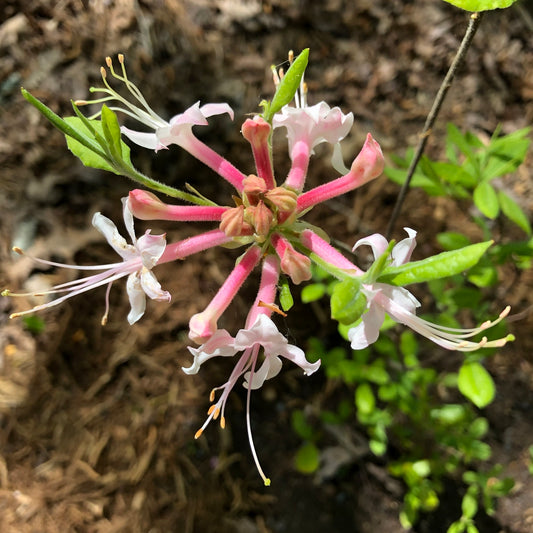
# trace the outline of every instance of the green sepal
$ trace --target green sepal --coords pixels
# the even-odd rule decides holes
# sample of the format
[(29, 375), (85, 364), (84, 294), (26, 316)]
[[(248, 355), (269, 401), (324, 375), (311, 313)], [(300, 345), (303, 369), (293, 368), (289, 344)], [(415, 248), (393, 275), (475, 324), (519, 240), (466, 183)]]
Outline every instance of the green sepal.
[(342, 324), (352, 324), (359, 319), (366, 310), (367, 306), (367, 300), (365, 296), (360, 290), (362, 282), (360, 278), (349, 278), (336, 284), (331, 297), (331, 317)]
[(444, 0), (462, 9), (473, 12), (485, 11), (490, 10), (507, 8), (518, 0)]
[(475, 265), (492, 244), (493, 244), (493, 240), (474, 244), (457, 250), (447, 251), (423, 260), (408, 263), (398, 266), (386, 268), (378, 278), (378, 282), (386, 283), (397, 286), (401, 286), (443, 278), (459, 274)]
[(309, 48), (306, 48), (299, 54), (281, 80), (272, 101), (269, 104), (261, 102), (264, 109), (263, 117), (267, 122), (271, 123), (274, 115), (292, 100), (299, 87), (308, 62), (309, 52)]

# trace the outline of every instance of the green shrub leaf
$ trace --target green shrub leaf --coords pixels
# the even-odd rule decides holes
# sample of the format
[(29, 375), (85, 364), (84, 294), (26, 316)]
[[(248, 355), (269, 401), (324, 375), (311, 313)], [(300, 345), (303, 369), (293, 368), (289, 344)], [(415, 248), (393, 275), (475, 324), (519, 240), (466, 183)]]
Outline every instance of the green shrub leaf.
[(463, 364), (459, 372), (458, 379), (458, 388), (461, 393), (479, 408), (485, 407), (491, 403), (495, 395), (495, 386), (492, 378), (486, 369), (478, 362), (468, 362)]
[(493, 241), (480, 242), (457, 250), (447, 251), (420, 261), (412, 262), (395, 267), (387, 267), (377, 281), (398, 286), (402, 286), (414, 283), (418, 283), (446, 277), (461, 273), (475, 265), (483, 255), (488, 248), (492, 245)]

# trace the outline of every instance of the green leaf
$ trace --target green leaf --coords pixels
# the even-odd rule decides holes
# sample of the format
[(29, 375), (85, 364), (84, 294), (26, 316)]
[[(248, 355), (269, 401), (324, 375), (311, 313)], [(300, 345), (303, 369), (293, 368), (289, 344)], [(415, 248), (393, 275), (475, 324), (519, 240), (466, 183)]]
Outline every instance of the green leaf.
[(498, 195), (499, 203), (504, 215), (517, 225), (529, 235), (531, 234), (531, 225), (526, 215), (517, 203), (505, 193), (499, 190)]
[(355, 402), (358, 412), (363, 415), (367, 415), (373, 412), (375, 408), (376, 402), (374, 394), (371, 387), (368, 383), (363, 383), (356, 388), (355, 395)]
[(474, 203), (481, 212), (487, 217), (491, 219), (495, 219), (499, 212), (499, 204), (496, 192), (492, 186), (487, 181), (483, 181), (474, 189), (473, 196)]
[(273, 116), (293, 99), (295, 94), (298, 89), (308, 63), (309, 53), (309, 48), (306, 48), (299, 54), (281, 80), (271, 103), (266, 108), (263, 117), (267, 122), (271, 123)]
[(518, 0), (445, 0), (445, 1), (465, 10), (475, 12), (497, 9), (506, 8), (512, 5), (512, 4)]
[(320, 461), (319, 449), (311, 442), (307, 442), (300, 447), (296, 453), (295, 460), (295, 466), (298, 471), (306, 474), (310, 474), (314, 472), (318, 469)]
[(289, 284), (286, 278), (283, 278), (281, 282), (282, 283), (279, 297), (280, 303), (282, 308), (285, 312), (290, 310), (294, 304), (294, 302), (290, 288)]
[(493, 241), (480, 242), (457, 250), (447, 251), (423, 260), (409, 263), (395, 267), (387, 267), (377, 281), (398, 286), (402, 286), (414, 283), (418, 283), (446, 277), (461, 273), (476, 264), (488, 248), (492, 245)]
[(301, 301), (304, 303), (309, 303), (318, 300), (324, 296), (326, 292), (327, 286), (321, 283), (315, 283), (306, 286), (302, 289), (301, 294)]
[(122, 159), (122, 151), (121, 147), (122, 143), (120, 126), (116, 114), (104, 104), (101, 110), (101, 119), (102, 129), (109, 148), (115, 159), (120, 160)]
[[(114, 168), (111, 164), (92, 149), (88, 148), (69, 135), (66, 135), (67, 145), (70, 151), (80, 159), (85, 166), (109, 171), (122, 176), (122, 172)], [(79, 131), (83, 131), (92, 134), (82, 120), (78, 117), (66, 117), (65, 122)], [(105, 139), (105, 132), (101, 121), (93, 120), (89, 122), (95, 132), (94, 136), (100, 136)], [(121, 140), (121, 155), (120, 159), (131, 165), (130, 158), (130, 148)]]
[(361, 280), (356, 278), (349, 278), (336, 284), (331, 297), (331, 317), (341, 323), (346, 325), (354, 323), (365, 311), (367, 307), (367, 301), (365, 296), (360, 292)]
[(477, 495), (477, 491), (473, 490), (473, 491), (469, 490), (463, 497), (462, 502), (462, 515), (467, 518), (472, 518), (476, 515), (478, 508)]
[(458, 379), (458, 388), (461, 393), (479, 408), (485, 407), (491, 403), (495, 395), (495, 386), (492, 378), (486, 369), (478, 362), (463, 363), (459, 372)]

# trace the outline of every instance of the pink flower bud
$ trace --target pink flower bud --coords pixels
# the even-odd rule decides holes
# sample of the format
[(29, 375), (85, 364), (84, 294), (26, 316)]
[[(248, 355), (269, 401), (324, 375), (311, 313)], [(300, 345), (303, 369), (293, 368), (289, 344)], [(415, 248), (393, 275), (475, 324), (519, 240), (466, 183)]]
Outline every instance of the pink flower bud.
[(244, 122), (241, 130), (244, 138), (249, 141), (253, 148), (259, 148), (267, 142), (271, 128), (269, 123), (259, 116), (256, 116), (252, 119), (248, 119)]
[(252, 174), (243, 180), (243, 191), (247, 198), (250, 205), (256, 205), (263, 194), (268, 190), (264, 179), (263, 179)]
[(138, 189), (136, 189), (129, 192), (129, 200), (130, 210), (136, 218), (143, 220), (151, 220), (156, 219), (165, 211), (168, 206), (161, 201), (153, 193)]
[(287, 239), (278, 234), (274, 234), (272, 237), (272, 243), (278, 256), (281, 258), (281, 270), (290, 277), (293, 282), (297, 285), (304, 281), (311, 279), (312, 275), (310, 270), (311, 262), (308, 257), (296, 251)]
[(295, 210), (297, 203), (297, 194), (293, 191), (284, 187), (275, 187), (275, 188), (267, 192), (265, 196), (280, 212), (286, 213), (290, 213)]
[(268, 208), (261, 199), (256, 206), (251, 206), (246, 209), (246, 219), (255, 229), (255, 233), (262, 237), (266, 237), (268, 234), (272, 225), (273, 219), (273, 215), (269, 208)]
[(275, 182), (272, 167), (270, 150), (268, 141), (271, 129), (270, 125), (260, 116), (256, 116), (252, 119), (247, 119), (242, 126), (242, 133), (245, 139), (249, 141), (252, 149), (256, 166), (258, 177), (263, 178), (269, 190), (275, 186)]
[(236, 237), (246, 235), (251, 235), (253, 232), (251, 225), (244, 221), (244, 206), (242, 205), (229, 209), (222, 214), (219, 228), (229, 237)]

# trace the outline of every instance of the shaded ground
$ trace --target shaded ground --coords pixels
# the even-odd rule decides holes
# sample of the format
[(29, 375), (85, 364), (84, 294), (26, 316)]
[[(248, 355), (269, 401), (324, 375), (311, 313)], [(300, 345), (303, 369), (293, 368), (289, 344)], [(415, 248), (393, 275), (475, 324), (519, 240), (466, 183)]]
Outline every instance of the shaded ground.
[[(112, 290), (112, 313), (106, 329), (100, 326), (104, 294), (92, 292), (44, 314), (46, 329), (36, 336), (6, 316), (15, 309), (27, 308), (30, 302), (1, 299), (0, 338), (0, 531), (5, 532), (233, 532), (300, 531), (397, 532), (401, 488), (365, 450), (346, 475), (320, 483), (294, 472), (291, 459), (298, 443), (290, 431), (290, 409), (311, 403), (324, 384), (321, 377), (304, 379), (291, 368), (253, 398), (256, 445), (274, 485), (268, 490), (261, 485), (249, 453), (243, 418), (244, 394), (233, 393), (228, 410), (228, 428), (223, 432), (212, 426), (198, 442), (191, 438), (204, 419), (209, 389), (225, 380), (230, 366), (212, 365), (195, 378), (186, 377), (179, 368), (189, 361), (186, 337), (188, 318), (206, 305), (230, 269), (235, 256), (216, 250), (175, 266), (160, 267), (157, 278), (173, 296), (172, 305), (151, 305), (142, 321), (130, 329), (125, 322), (128, 307), (122, 286)], [(369, 130), (390, 154), (413, 144), (466, 26), (466, 16), (447, 4), (430, 0), (397, 2), (364, 0), (290, 1), (198, 0), (20, 2), (7, 0), (0, 16), (0, 87), (1, 257), (0, 286), (35, 288), (66, 281), (66, 272), (41, 273), (27, 258), (15, 260), (8, 251), (14, 243), (44, 258), (88, 264), (115, 260), (89, 223), (95, 210), (120, 221), (120, 198), (128, 191), (125, 181), (81, 167), (67, 151), (63, 140), (19, 95), (20, 84), (61, 114), (69, 114), (69, 99), (87, 98), (87, 87), (97, 82), (104, 56), (125, 52), (129, 73), (163, 117), (174, 114), (196, 101), (228, 101), (236, 110), (236, 124), (272, 91), (268, 65), (281, 62), (288, 49), (312, 48), (307, 78), (311, 104), (324, 99), (356, 114), (356, 127), (344, 146), (347, 155), (356, 153)], [(443, 149), (438, 135), (450, 119), (463, 128), (489, 135), (500, 122), (505, 133), (532, 123), (533, 65), (531, 2), (486, 16), (459, 78), (451, 91), (428, 150), (438, 155)], [(533, 440), (531, 421), (533, 275), (530, 271), (510, 273), (494, 304), (494, 313), (509, 302), (522, 319), (511, 324), (519, 340), (493, 359), (492, 369), (498, 381), (499, 398), (487, 414), (493, 425), (494, 460), (506, 463), (519, 483), (512, 496), (503, 501), (495, 519), (484, 524), (482, 532), (503, 531), (526, 533), (533, 527), (533, 486), (527, 474), (527, 448)], [(343, 202), (335, 202), (309, 215), (334, 237), (351, 244), (361, 235), (384, 230), (398, 190), (382, 178)], [(443, 229), (469, 231), (473, 241), (482, 237), (456, 203), (411, 192), (400, 224), (421, 229), (418, 259), (434, 250), (434, 233)], [(135, 156), (140, 169), (173, 184), (189, 181), (209, 197), (227, 198), (231, 191), (179, 149), (150, 158), (142, 152)], [(203, 135), (240, 168), (251, 170), (252, 161), (235, 125), (224, 118)], [(298, 344), (329, 327), (317, 317), (295, 310), (280, 327)], [(518, 174), (502, 184), (532, 213), (531, 155)], [(445, 532), (445, 522), (458, 516), (457, 499), (450, 493), (438, 516), (422, 520), (418, 531)], [(234, 331), (241, 326), (253, 280), (228, 312), (224, 326)], [(315, 159), (310, 184), (332, 178), (328, 160)], [(197, 230), (159, 224), (153, 231), (166, 230), (172, 242)], [(288, 165), (279, 157), (280, 175)]]

